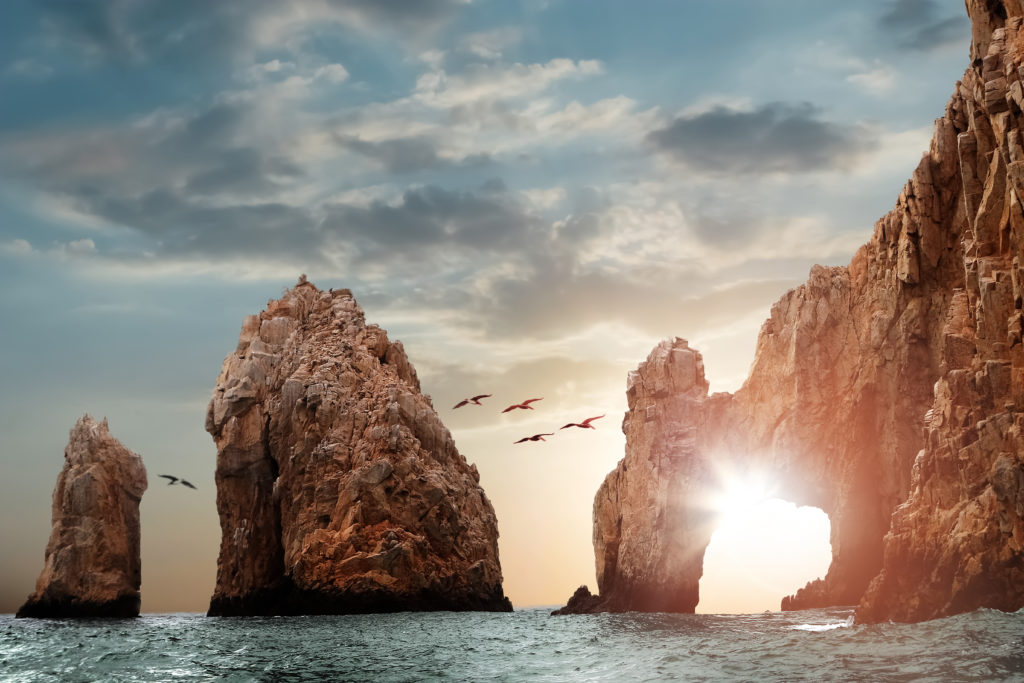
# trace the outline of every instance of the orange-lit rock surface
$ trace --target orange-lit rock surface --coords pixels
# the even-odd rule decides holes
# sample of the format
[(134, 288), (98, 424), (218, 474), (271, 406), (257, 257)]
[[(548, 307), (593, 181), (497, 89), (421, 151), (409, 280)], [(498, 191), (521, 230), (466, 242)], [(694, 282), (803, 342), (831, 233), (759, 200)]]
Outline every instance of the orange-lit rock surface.
[(72, 428), (64, 456), (65, 462), (53, 492), (51, 535), (46, 550), (44, 567), (37, 581), (35, 591), (17, 613), (18, 617), (133, 617), (139, 615), (141, 574), (139, 505), (147, 484), (146, 472), (140, 456), (128, 450), (110, 435), (106, 420), (98, 423), (86, 414)]
[(800, 504), (818, 506), (830, 515), (833, 560), (827, 575), (782, 602), (785, 609), (859, 603), (858, 621), (917, 621), (984, 607), (1014, 610), (1024, 606), (1024, 349), (1024, 207), (1024, 34), (1019, 1), (967, 0), (974, 29), (971, 64), (935, 127), (932, 143), (890, 213), (876, 223), (873, 236), (846, 267), (814, 267), (807, 282), (781, 297), (762, 328), (749, 378), (737, 393), (707, 396), (700, 356), (681, 340), (662, 343), (628, 380), (629, 408), (623, 426), (627, 438), (626, 455), (597, 492), (594, 508), (594, 540), (601, 601), (594, 609), (694, 610), (704, 551), (714, 524), (707, 496), (722, 485), (722, 472), (759, 472), (775, 483), (774, 494)]
[(206, 426), (217, 444), (217, 502), (222, 532), (216, 587), (208, 613), (216, 615), (331, 613), (419, 610), (512, 610), (503, 593), (494, 510), (479, 484), (478, 471), (463, 458), (435, 412), (399, 342), (391, 342), (380, 327), (365, 324), (363, 312), (348, 290), (321, 291), (303, 279), (261, 313), (244, 321), (237, 349), (226, 358), (208, 411)]

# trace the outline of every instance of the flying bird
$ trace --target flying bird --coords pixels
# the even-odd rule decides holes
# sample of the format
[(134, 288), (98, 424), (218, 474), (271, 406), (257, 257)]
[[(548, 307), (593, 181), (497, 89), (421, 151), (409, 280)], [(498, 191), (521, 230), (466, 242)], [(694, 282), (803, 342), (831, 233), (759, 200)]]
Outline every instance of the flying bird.
[(541, 398), (532, 398), (524, 401), (518, 404), (511, 405), (502, 411), (502, 413), (506, 413), (511, 411), (515, 409), (528, 409), (533, 410), (534, 408), (528, 404), (538, 401), (543, 400), (542, 396)]
[(564, 429), (572, 427), (575, 427), (587, 429), (597, 429), (590, 423), (596, 420), (605, 417), (605, 414), (600, 416), (592, 417), (588, 418), (581, 423), (571, 423), (567, 424), (559, 429)]
[(479, 400), (493, 396), (489, 394), (482, 394), (484, 395), (479, 395), (469, 398), (463, 400), (456, 404), (452, 409), (457, 409), (469, 404), (482, 405)]
[(198, 488), (188, 481), (184, 479), (181, 479), (180, 481), (182, 485), (192, 489), (195, 489)]
[(554, 435), (554, 433), (545, 433), (543, 434), (537, 434), (529, 437), (525, 437), (513, 443), (516, 444), (522, 443), (528, 441), (547, 441), (542, 437), (547, 436)]
[(170, 475), (162, 474), (157, 476), (168, 479), (168, 485), (174, 485), (178, 480), (178, 478)]

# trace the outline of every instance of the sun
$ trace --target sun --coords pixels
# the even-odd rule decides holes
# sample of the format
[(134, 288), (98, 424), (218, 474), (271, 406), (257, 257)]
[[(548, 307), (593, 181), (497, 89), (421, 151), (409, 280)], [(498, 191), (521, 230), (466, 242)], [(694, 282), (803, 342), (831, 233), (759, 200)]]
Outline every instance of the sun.
[(704, 503), (709, 514), (713, 516), (713, 531), (705, 553), (697, 611), (701, 613), (745, 613), (777, 610), (783, 596), (794, 593), (809, 581), (824, 576), (831, 562), (830, 523), (824, 511), (785, 500), (782, 488), (773, 477), (756, 469), (739, 467), (733, 463), (719, 469), (715, 480), (717, 485), (708, 491)]
[(719, 490), (712, 498), (712, 507), (719, 518), (719, 525), (733, 526), (739, 523), (749, 523), (751, 515), (760, 504), (772, 497), (770, 484), (762, 477), (758, 476), (739, 477), (735, 476), (725, 477)]

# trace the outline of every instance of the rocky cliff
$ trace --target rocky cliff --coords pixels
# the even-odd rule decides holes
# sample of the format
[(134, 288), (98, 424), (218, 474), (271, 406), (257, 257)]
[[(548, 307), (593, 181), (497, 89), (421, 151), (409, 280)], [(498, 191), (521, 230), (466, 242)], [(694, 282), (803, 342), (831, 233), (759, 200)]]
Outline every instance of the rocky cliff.
[(45, 553), (45, 563), (34, 592), (16, 614), (20, 617), (134, 617), (139, 615), (141, 574), (139, 505), (147, 484), (146, 472), (140, 456), (128, 450), (110, 435), (106, 420), (98, 423), (86, 414), (72, 428), (64, 456), (65, 462), (53, 492), (51, 535)]
[(936, 125), (932, 143), (890, 213), (876, 223), (873, 236), (846, 267), (812, 269), (809, 280), (777, 301), (761, 330), (749, 379), (735, 395), (708, 395), (699, 356), (681, 340), (661, 344), (628, 380), (629, 408), (623, 427), (627, 437), (626, 456), (600, 487), (594, 505), (594, 541), (601, 598), (586, 609), (647, 609), (693, 611), (713, 518), (706, 497), (722, 484), (718, 472), (760, 471), (776, 483), (775, 496), (823, 509), (831, 517), (833, 561), (827, 575), (782, 602), (785, 609), (859, 603), (858, 621), (921, 620), (984, 607), (1013, 610), (1024, 606), (1024, 462), (1020, 440), (1024, 422), (1024, 208), (1024, 37), (1018, 0), (967, 0), (973, 26), (972, 63)]
[(512, 610), (503, 593), (494, 510), (479, 484), (478, 471), (463, 458), (421, 388), (400, 342), (391, 342), (383, 330), (364, 321), (364, 314), (348, 290), (321, 291), (302, 278), (297, 286), (244, 322), (237, 348), (226, 359), (208, 410), (206, 427), (217, 444), (217, 502), (222, 530), (216, 589), (210, 605), (210, 615), (330, 613), (424, 610)]

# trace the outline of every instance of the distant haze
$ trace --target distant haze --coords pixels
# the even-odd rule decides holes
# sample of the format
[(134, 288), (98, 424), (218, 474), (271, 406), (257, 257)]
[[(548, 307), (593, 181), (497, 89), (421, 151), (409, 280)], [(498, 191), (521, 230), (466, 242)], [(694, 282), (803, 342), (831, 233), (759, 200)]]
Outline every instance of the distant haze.
[[(213, 476), (216, 449), (203, 429), (205, 408), (224, 356), (234, 349), (241, 322), (305, 273), (320, 287), (350, 287), (371, 320), (403, 342), (424, 386), (496, 508), (506, 592), (516, 606), (561, 604), (583, 582), (595, 588), (590, 516), (596, 488), (622, 455), (625, 377), (661, 338), (682, 335), (703, 352), (713, 392), (739, 388), (752, 358), (757, 331), (775, 298), (804, 279), (812, 263), (845, 264), (889, 208), (928, 144), (932, 126), (967, 63), (969, 29), (961, 0), (641, 2), (545, 0), (436, 0), (418, 3), (351, 0), (8, 1), (0, 32), (0, 283), (0, 612), (13, 612), (34, 587), (50, 528), (50, 498), (69, 429), (83, 412), (108, 419), (112, 434), (144, 457), (151, 483), (142, 503), (143, 611), (204, 611), (214, 583), (219, 535)], [(828, 549), (819, 533), (797, 543), (806, 550), (766, 558), (764, 548), (727, 532), (713, 542), (703, 585), (706, 604), (759, 612), (814, 578)], [(715, 579), (715, 555), (737, 565), (777, 561), (789, 585)], [(604, 413), (595, 430), (565, 430), (546, 442), (512, 444), (518, 438)], [(543, 395), (535, 410), (500, 415), (504, 405)], [(495, 394), (482, 405), (450, 410), (459, 399), (478, 393)], [(198, 490), (165, 485), (161, 472), (188, 478)]]

